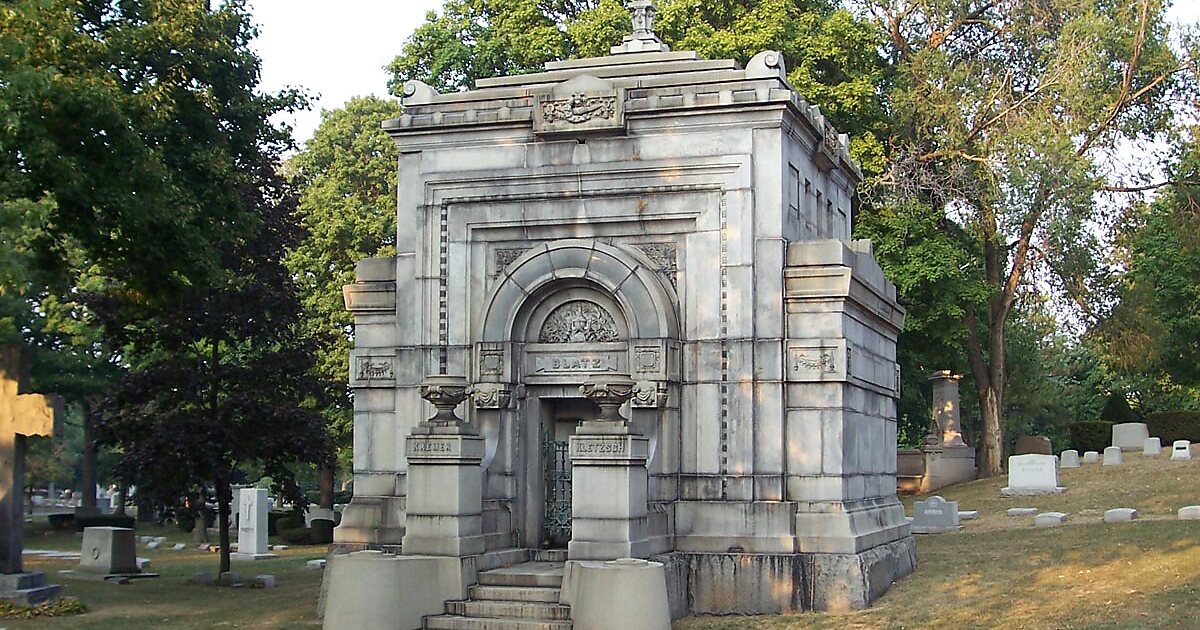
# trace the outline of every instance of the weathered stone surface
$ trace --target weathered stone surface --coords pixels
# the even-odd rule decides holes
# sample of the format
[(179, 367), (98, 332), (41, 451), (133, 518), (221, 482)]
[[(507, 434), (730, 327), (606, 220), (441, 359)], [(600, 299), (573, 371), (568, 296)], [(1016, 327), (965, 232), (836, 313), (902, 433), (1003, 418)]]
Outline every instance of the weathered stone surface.
[(1112, 425), (1112, 440), (1111, 445), (1119, 448), (1124, 451), (1136, 451), (1142, 449), (1146, 439), (1150, 437), (1147, 425), (1144, 423), (1121, 423)]
[(1044, 512), (1036, 515), (1034, 519), (1034, 523), (1036, 527), (1055, 527), (1065, 523), (1068, 519), (1068, 515), (1061, 512)]
[(1121, 448), (1117, 446), (1111, 446), (1105, 448), (1103, 455), (1103, 466), (1115, 466), (1123, 464), (1123, 452)]
[(1034, 454), (1009, 456), (1009, 485), (1001, 489), (1002, 495), (1007, 496), (1022, 496), (1052, 494), (1062, 493), (1066, 488), (1058, 485), (1058, 472), (1057, 459), (1054, 455)]
[(1161, 440), (1157, 437), (1149, 437), (1144, 441), (1143, 448), (1143, 455), (1150, 456), (1159, 456), (1162, 451)]
[(960, 510), (959, 513), (959, 517), (961, 521), (974, 520), (978, 518), (979, 514), (978, 510)]
[(1106, 511), (1104, 515), (1104, 523), (1110, 523), (1127, 522), (1138, 518), (1138, 510), (1130, 508), (1115, 508)]
[(140, 572), (137, 561), (134, 537), (134, 530), (126, 528), (108, 527), (86, 527), (84, 531), (79, 565), (74, 569), (78, 572), (103, 575), (112, 574), (135, 574)]
[(648, 630), (670, 630), (671, 623), (665, 571), (662, 563), (633, 559), (623, 559), (609, 562), (567, 562), (560, 602), (569, 606), (573, 627), (582, 630), (602, 630), (606, 628), (644, 628)]
[(1015, 453), (1018, 455), (1033, 454), (1048, 455), (1053, 455), (1052, 445), (1049, 438), (1042, 436), (1031, 436), (1023, 435), (1018, 437), (1015, 447)]
[(1186, 461), (1191, 460), (1191, 443), (1187, 440), (1178, 440), (1173, 443), (1171, 457), (1171, 461)]
[(1062, 451), (1059, 464), (1060, 468), (1076, 468), (1080, 467), (1079, 452), (1073, 449)]
[(1087, 464), (1096, 464), (1101, 462), (1101, 456), (1099, 452), (1095, 451), (1086, 451), (1083, 455), (1082, 463)]
[(1038, 508), (1010, 508), (1005, 512), (1009, 516), (1029, 516), (1034, 515), (1038, 513)]

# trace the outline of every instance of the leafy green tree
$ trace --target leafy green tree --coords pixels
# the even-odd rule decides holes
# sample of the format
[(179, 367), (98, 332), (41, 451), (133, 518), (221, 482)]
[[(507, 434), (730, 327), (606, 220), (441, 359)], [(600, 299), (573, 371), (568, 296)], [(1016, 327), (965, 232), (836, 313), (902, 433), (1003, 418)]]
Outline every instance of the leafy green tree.
[(1003, 418), (1009, 374), (1007, 326), (1023, 294), (1032, 292), (1032, 274), (1040, 271), (1071, 297), (1083, 294), (1094, 282), (1101, 247), (1094, 228), (1108, 219), (1097, 193), (1142, 188), (1117, 179), (1106, 167), (1117, 148), (1169, 137), (1175, 110), (1194, 94), (1195, 54), (1173, 50), (1162, 4), (1151, 0), (1108, 2), (989, 0), (865, 0), (857, 5), (887, 37), (885, 51), (895, 76), (884, 97), (894, 122), (888, 170), (879, 182), (880, 201), (904, 208), (925, 204), (940, 216), (938, 227), (973, 260), (962, 271), (961, 303), (965, 351), (982, 417), (981, 475), (996, 475), (1002, 471)]

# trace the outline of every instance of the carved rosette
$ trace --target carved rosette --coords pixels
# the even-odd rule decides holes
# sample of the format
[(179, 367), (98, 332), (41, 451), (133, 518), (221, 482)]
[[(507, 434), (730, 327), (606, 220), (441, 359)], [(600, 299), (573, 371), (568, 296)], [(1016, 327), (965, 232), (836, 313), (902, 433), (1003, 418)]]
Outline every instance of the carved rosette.
[(667, 392), (665, 383), (653, 381), (638, 381), (634, 387), (631, 399), (631, 405), (635, 408), (658, 408), (666, 404), (667, 398)]
[(454, 411), (472, 392), (466, 377), (451, 375), (432, 375), (426, 377), (419, 387), (419, 395), (437, 408), (437, 414), (422, 423), (426, 426), (441, 427), (460, 427), (465, 426), (465, 422), (456, 416)]
[(579, 387), (581, 393), (598, 405), (601, 409), (600, 416), (595, 420), (600, 421), (618, 423), (625, 423), (626, 419), (621, 416), (619, 408), (632, 397), (636, 383), (626, 374), (611, 373), (593, 375)]
[(511, 399), (511, 391), (507, 385), (498, 383), (477, 383), (473, 388), (472, 395), (476, 409), (500, 409), (509, 407)]

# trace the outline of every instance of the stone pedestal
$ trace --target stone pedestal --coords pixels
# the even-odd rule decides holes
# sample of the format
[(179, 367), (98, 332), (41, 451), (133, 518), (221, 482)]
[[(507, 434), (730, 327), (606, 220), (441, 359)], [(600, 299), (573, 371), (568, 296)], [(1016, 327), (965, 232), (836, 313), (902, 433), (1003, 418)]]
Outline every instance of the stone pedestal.
[(87, 527), (84, 531), (80, 562), (75, 571), (78, 575), (105, 577), (117, 575), (125, 576), (141, 574), (137, 564), (134, 529), (114, 527)]
[(484, 440), (480, 436), (420, 434), (415, 432), (406, 441), (406, 453), (409, 465), (406, 528), (402, 547), (404, 555), (464, 556), (478, 554), (484, 552), (484, 538), (482, 534), (482, 472), (480, 466), (484, 452)]
[(567, 561), (563, 582), (560, 603), (570, 605), (573, 630), (605, 630), (611, 628), (636, 628), (644, 630), (670, 630), (671, 623), (665, 570), (663, 563), (627, 558), (608, 562), (593, 562)]
[(943, 370), (935, 373), (930, 379), (932, 385), (933, 409), (934, 420), (940, 432), (940, 445), (952, 447), (961, 447), (966, 446), (961, 436), (961, 426), (959, 402), (959, 382), (962, 376), (954, 374), (948, 370)]
[(239, 491), (238, 506), (238, 551), (230, 556), (236, 560), (257, 560), (274, 558), (278, 555), (269, 553), (268, 534), (268, 494), (266, 488), (244, 488)]
[(406, 530), (402, 545), (403, 555), (460, 556), (478, 555), (484, 551), (484, 538), (482, 530), (482, 463), (485, 444), (472, 428), (454, 415), (454, 408), (467, 398), (470, 390), (464, 377), (439, 375), (427, 377), (421, 385), (421, 396), (437, 407), (439, 413), (416, 427), (406, 441), (405, 452), (409, 467)]
[[(572, 538), (568, 547), (568, 557), (573, 560), (613, 560), (621, 558), (645, 558), (649, 556), (650, 546), (647, 534), (647, 504), (646, 500), (648, 439), (637, 435), (612, 433), (608, 434), (576, 434), (570, 438), (570, 455), (572, 466)], [(596, 427), (587, 428), (586, 424), (580, 430), (596, 431)]]

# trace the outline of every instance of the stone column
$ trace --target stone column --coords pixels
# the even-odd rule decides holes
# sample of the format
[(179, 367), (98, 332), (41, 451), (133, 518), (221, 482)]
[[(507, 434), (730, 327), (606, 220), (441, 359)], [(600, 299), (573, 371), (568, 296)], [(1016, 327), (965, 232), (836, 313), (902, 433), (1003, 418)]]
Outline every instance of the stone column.
[(485, 549), (482, 531), (482, 476), (481, 463), (484, 453), (484, 441), (473, 428), (455, 415), (454, 410), (470, 393), (467, 380), (461, 376), (438, 375), (427, 377), (420, 387), (420, 395), (439, 410), (435, 416), (420, 423), (406, 440), (406, 455), (408, 463), (408, 489), (406, 527), (402, 548), (403, 555), (464, 556), (481, 554)]
[(570, 560), (611, 560), (621, 558), (646, 558), (650, 552), (647, 530), (647, 468), (648, 440), (637, 433), (620, 413), (619, 407), (632, 397), (635, 383), (627, 374), (609, 373), (593, 376), (579, 390), (601, 408), (600, 418), (582, 423), (570, 440), (570, 454), (572, 465), (572, 538), (567, 548)]
[(932, 412), (935, 423), (940, 430), (940, 445), (945, 446), (967, 446), (962, 439), (961, 432), (960, 410), (958, 384), (962, 376), (954, 374), (948, 370), (941, 370), (930, 377), (933, 390), (933, 399)]

